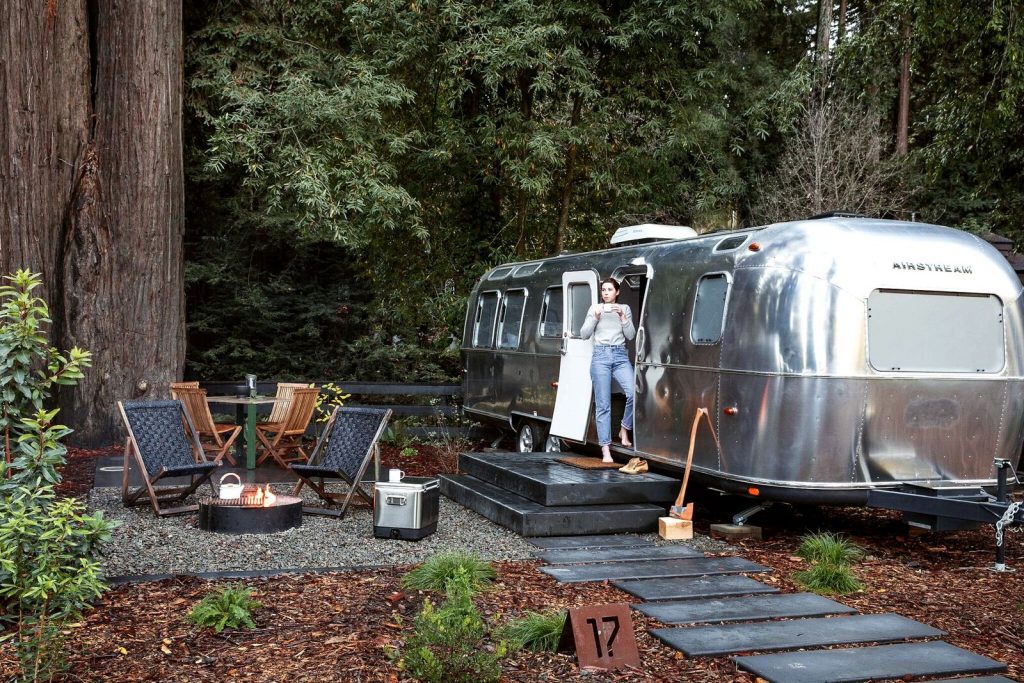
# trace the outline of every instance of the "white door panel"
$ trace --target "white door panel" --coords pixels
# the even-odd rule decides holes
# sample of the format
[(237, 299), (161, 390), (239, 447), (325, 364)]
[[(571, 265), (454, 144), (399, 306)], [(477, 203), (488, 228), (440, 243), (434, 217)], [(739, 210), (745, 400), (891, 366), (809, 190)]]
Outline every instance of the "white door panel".
[(585, 441), (591, 413), (593, 387), (590, 376), (590, 367), (593, 348), (592, 340), (579, 338), (579, 330), (590, 306), (597, 302), (598, 276), (594, 270), (565, 272), (562, 276), (563, 292), (563, 321), (561, 358), (557, 393), (550, 431), (552, 435), (579, 442)]

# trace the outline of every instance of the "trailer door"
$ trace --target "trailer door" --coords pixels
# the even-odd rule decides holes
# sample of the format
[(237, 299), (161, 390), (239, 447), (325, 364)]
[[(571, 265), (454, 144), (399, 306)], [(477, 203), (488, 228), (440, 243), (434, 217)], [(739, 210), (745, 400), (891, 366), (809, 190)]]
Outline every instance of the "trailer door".
[(590, 366), (593, 347), (592, 340), (580, 338), (579, 333), (589, 307), (597, 302), (598, 275), (594, 270), (565, 272), (562, 276), (563, 292), (563, 321), (561, 355), (558, 384), (550, 434), (577, 442), (585, 442), (592, 402), (592, 385), (590, 375)]

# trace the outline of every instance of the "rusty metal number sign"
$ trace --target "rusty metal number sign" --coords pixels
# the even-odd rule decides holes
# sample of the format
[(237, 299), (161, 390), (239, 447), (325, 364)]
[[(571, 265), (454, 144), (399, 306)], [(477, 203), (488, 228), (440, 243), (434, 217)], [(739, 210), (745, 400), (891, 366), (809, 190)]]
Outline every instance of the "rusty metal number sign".
[(617, 669), (626, 666), (638, 667), (640, 663), (629, 606), (625, 602), (570, 609), (558, 650), (576, 650), (579, 667), (590, 667), (608, 669)]

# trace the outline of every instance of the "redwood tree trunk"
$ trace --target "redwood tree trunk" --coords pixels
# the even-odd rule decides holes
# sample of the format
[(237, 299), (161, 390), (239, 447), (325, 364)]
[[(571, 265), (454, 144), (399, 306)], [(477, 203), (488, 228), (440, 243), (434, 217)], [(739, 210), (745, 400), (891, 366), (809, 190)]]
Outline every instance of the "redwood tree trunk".
[(896, 136), (896, 155), (901, 156), (907, 155), (908, 150), (909, 110), (910, 91), (911, 26), (909, 17), (906, 17), (903, 28), (903, 50), (900, 67), (899, 88), (898, 113)]
[(36, 0), (15, 0), (10, 13), (19, 25), (10, 29), (1, 50), (3, 87), (21, 95), (13, 104), (1, 97), (8, 108), (18, 108), (10, 132), (3, 128), (0, 143), (4, 173), (33, 173), (32, 178), (13, 183), (2, 182), (0, 196), (7, 210), (2, 216), (0, 262), (5, 272), (23, 265), (42, 272), (55, 320), (54, 343), (61, 347), (76, 345), (93, 351), (93, 366), (79, 386), (61, 395), (62, 421), (76, 430), (73, 441), (86, 446), (114, 442), (121, 433), (114, 406), (116, 400), (166, 394), (168, 383), (180, 376), (184, 360), (183, 231), (183, 182), (181, 134), (182, 32), (180, 0), (157, 3), (99, 1), (90, 16), (85, 0), (41, 4)]

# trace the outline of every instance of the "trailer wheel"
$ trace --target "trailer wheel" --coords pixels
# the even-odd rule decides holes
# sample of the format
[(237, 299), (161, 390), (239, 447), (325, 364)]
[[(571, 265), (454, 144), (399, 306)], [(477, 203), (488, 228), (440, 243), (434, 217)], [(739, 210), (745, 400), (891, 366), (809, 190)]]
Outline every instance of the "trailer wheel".
[(516, 445), (518, 453), (528, 453), (535, 452), (536, 448), (540, 445), (542, 438), (542, 433), (539, 425), (535, 422), (528, 420), (524, 420), (518, 429)]
[(558, 453), (562, 452), (562, 444), (559, 437), (549, 435), (545, 441), (544, 451), (550, 453)]

